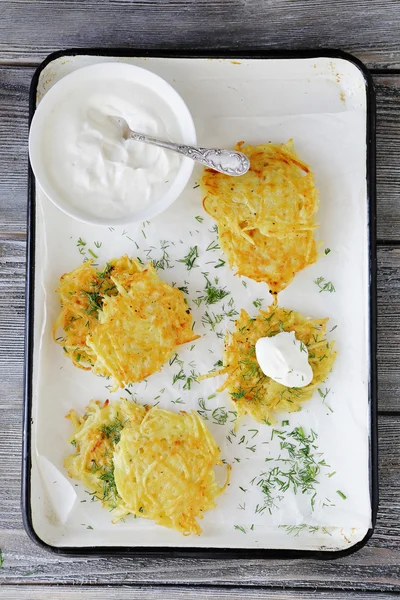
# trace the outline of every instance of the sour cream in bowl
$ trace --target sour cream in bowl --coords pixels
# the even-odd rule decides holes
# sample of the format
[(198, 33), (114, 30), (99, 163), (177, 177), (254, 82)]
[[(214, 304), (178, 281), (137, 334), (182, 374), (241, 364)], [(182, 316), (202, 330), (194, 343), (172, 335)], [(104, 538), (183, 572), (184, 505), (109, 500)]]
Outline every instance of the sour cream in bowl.
[(118, 127), (108, 116), (123, 117), (134, 131), (151, 135), (169, 141), (196, 144), (196, 134), (192, 116), (179, 94), (162, 78), (143, 68), (123, 63), (100, 63), (76, 70), (55, 83), (39, 103), (32, 120), (29, 137), (29, 152), (31, 165), (39, 186), (50, 200), (67, 214), (84, 222), (101, 225), (116, 226), (152, 218), (170, 206), (183, 191), (192, 173), (194, 161), (170, 151), (131, 140), (124, 140)]

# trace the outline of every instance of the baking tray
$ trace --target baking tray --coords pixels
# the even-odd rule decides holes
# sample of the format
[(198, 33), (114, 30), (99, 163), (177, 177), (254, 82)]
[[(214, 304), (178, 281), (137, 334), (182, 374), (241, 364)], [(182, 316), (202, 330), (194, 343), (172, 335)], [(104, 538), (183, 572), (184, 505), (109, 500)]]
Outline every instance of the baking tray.
[[(346, 111), (349, 105), (355, 111), (360, 98), (364, 115), (359, 143), (363, 153), (365, 184), (362, 190), (361, 210), (365, 217), (365, 229), (362, 240), (365, 262), (364, 283), (359, 291), (364, 299), (365, 325), (365, 406), (369, 430), (366, 451), (368, 463), (368, 508), (370, 519), (362, 539), (335, 546), (329, 539), (316, 542), (304, 541), (302, 536), (278, 536), (272, 547), (263, 547), (264, 542), (253, 543), (236, 531), (236, 539), (229, 533), (229, 544), (202, 542), (201, 547), (167, 539), (151, 546), (93, 542), (91, 538), (79, 539), (79, 544), (65, 544), (59, 539), (56, 543), (40, 530), (41, 525), (34, 513), (43, 510), (42, 518), (54, 523), (54, 515), (48, 510), (33, 459), (35, 444), (39, 439), (37, 431), (37, 397), (34, 393), (33, 381), (36, 376), (35, 351), (43, 317), (39, 301), (34, 305), (39, 294), (38, 275), (42, 268), (44, 233), (39, 217), (46, 201), (35, 188), (34, 174), (29, 169), (26, 327), (22, 497), (24, 524), (29, 536), (42, 547), (63, 554), (116, 554), (178, 556), (230, 557), (234, 558), (269, 557), (291, 558), (304, 556), (324, 559), (340, 557), (361, 548), (373, 533), (378, 503), (377, 470), (376, 331), (375, 162), (375, 99), (371, 78), (363, 64), (353, 57), (340, 51), (274, 52), (232, 52), (219, 50), (184, 54), (160, 51), (129, 51), (118, 49), (73, 49), (52, 54), (39, 66), (32, 80), (30, 99), (30, 120), (34, 114), (37, 100), (52, 82), (74, 68), (95, 62), (118, 60), (140, 64), (157, 72), (179, 89), (182, 81), (187, 83), (184, 98), (195, 115), (208, 105), (216, 131), (216, 140), (201, 125), (202, 118), (196, 123), (199, 138), (204, 145), (222, 145), (224, 140), (218, 140), (218, 123), (221, 117), (221, 84), (227, 94), (227, 103), (224, 107), (233, 119), (258, 113), (264, 118), (267, 104), (272, 121), (265, 120), (270, 137), (282, 135), (283, 121), (290, 119), (297, 149), (302, 156), (301, 132), (295, 130), (299, 115), (321, 114), (325, 102), (330, 116)], [(290, 297), (296, 296), (298, 305), (293, 307), (313, 317), (313, 310), (303, 308), (306, 299), (300, 287), (308, 282), (300, 282), (296, 288), (296, 279)], [(249, 130), (243, 127), (240, 134), (231, 133), (251, 143), (270, 141), (258, 135), (259, 123)], [(207, 78), (210, 67), (214, 70), (215, 87), (197, 84)], [(268, 89), (268, 103), (265, 94), (265, 79), (272, 68)], [(281, 304), (286, 306), (292, 302), (289, 295)], [(58, 218), (65, 218), (55, 209), (50, 208)], [(325, 316), (331, 316), (329, 300)], [(344, 255), (339, 255), (336, 260), (343, 263)], [(323, 237), (325, 242), (330, 233), (326, 231)], [(66, 270), (60, 266), (59, 275)], [(226, 144), (238, 141), (232, 138)], [(297, 89), (296, 101), (293, 93)]]

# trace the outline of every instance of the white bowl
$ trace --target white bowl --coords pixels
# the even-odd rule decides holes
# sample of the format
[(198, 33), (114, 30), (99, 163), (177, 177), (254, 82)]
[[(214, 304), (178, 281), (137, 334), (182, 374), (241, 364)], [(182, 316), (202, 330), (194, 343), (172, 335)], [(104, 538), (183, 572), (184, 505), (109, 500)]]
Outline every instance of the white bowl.
[(178, 197), (182, 192), (191, 176), (194, 164), (191, 159), (182, 156), (174, 179), (161, 195), (141, 210), (115, 219), (91, 214), (68, 201), (67, 193), (63, 194), (58, 190), (49, 174), (49, 166), (45, 164), (43, 152), (43, 136), (49, 116), (66, 94), (70, 93), (81, 83), (91, 81), (107, 81), (111, 83), (118, 78), (123, 78), (146, 89), (157, 96), (157, 102), (163, 102), (175, 118), (180, 137), (179, 142), (192, 145), (196, 143), (196, 133), (192, 117), (185, 103), (176, 91), (162, 78), (147, 70), (133, 65), (122, 63), (101, 63), (79, 69), (64, 77), (59, 81), (46, 93), (36, 109), (31, 123), (29, 137), (29, 150), (30, 162), (37, 181), (40, 187), (49, 199), (60, 209), (70, 216), (82, 221), (98, 225), (116, 226), (150, 219), (168, 208)]

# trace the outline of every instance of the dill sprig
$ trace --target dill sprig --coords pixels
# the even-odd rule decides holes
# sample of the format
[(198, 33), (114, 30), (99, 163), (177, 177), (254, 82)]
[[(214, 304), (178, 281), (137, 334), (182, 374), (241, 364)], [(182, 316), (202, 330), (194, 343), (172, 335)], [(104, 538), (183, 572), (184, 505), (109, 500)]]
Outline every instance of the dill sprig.
[(209, 325), (208, 326), (212, 329), (210, 330), (215, 331), (215, 328), (217, 324), (221, 323), (225, 315), (221, 314), (209, 313), (210, 312), (206, 311), (203, 316), (201, 320), (203, 326)]
[(325, 527), (313, 526), (303, 523), (298, 525), (279, 525), (279, 528), (284, 529), (288, 535), (292, 534), (296, 537), (298, 537), (300, 533), (307, 530), (309, 533), (314, 534), (318, 532), (331, 536), (332, 535), (329, 530)]
[(197, 410), (198, 414), (205, 420), (208, 420), (208, 417), (207, 412), (211, 412), (211, 409), (207, 408), (205, 399), (202, 397), (200, 398), (198, 398), (198, 404), (200, 408), (198, 409)]
[(205, 303), (208, 305), (214, 304), (219, 302), (231, 293), (223, 288), (217, 288), (211, 284), (207, 284), (205, 290), (206, 294), (205, 299)]
[(162, 240), (160, 243), (160, 248), (162, 252), (161, 258), (157, 259), (152, 259), (152, 263), (155, 269), (160, 270), (158, 269), (164, 270), (173, 268), (170, 257), (169, 253), (167, 251), (171, 244), (166, 240)]
[(110, 504), (110, 510), (116, 508), (119, 497), (114, 476), (114, 464), (112, 460), (110, 465), (100, 465), (94, 460), (92, 459), (90, 469), (93, 474), (97, 474), (101, 490), (100, 494), (97, 492), (90, 493), (93, 502), (94, 499), (100, 500), (101, 502)]
[(318, 388), (318, 392), (322, 400), (323, 405), (327, 407), (331, 412), (334, 412), (331, 406), (326, 402), (326, 398), (331, 390), (326, 387), (324, 392), (321, 388)]
[(212, 411), (211, 417), (212, 417), (214, 424), (223, 425), (227, 422), (229, 415), (227, 411), (222, 407), (218, 407)]
[(88, 300), (88, 307), (84, 310), (88, 315), (97, 314), (99, 310), (103, 310), (103, 296), (98, 291), (94, 292), (82, 291), (82, 293)]
[(113, 266), (109, 263), (107, 262), (104, 269), (100, 273), (98, 270), (97, 274), (97, 278), (100, 279), (104, 280), (105, 279), (109, 276), (113, 268)]
[(233, 399), (237, 401), (245, 397), (245, 390), (241, 388), (238, 388), (235, 392), (231, 392), (230, 394)]
[(206, 251), (212, 251), (220, 249), (220, 247), (217, 241), (215, 240), (214, 240), (207, 246)]
[(176, 261), (185, 264), (187, 268), (187, 270), (191, 270), (193, 268), (198, 266), (199, 265), (195, 265), (195, 262), (199, 256), (198, 249), (197, 245), (192, 247), (191, 247), (189, 251), (186, 256), (182, 259)]
[(184, 381), (186, 378), (186, 376), (183, 369), (181, 368), (179, 372), (173, 375), (172, 385), (173, 385), (178, 381)]
[(110, 440), (114, 444), (118, 444), (120, 440), (122, 430), (124, 427), (124, 423), (117, 417), (112, 424), (107, 425), (103, 425), (99, 430), (105, 435), (103, 436)]
[(194, 369), (191, 369), (190, 375), (186, 378), (186, 381), (184, 385), (183, 384), (183, 389), (190, 390), (191, 390), (193, 384), (195, 383), (199, 383), (197, 380), (199, 374), (194, 371)]
[(114, 465), (112, 461), (109, 467), (104, 466), (103, 471), (99, 477), (103, 484), (103, 497), (100, 499), (104, 502), (110, 502), (114, 505), (116, 505), (116, 502), (119, 497), (115, 481), (114, 472)]
[(324, 277), (319, 277), (313, 281), (319, 287), (320, 291), (319, 293), (324, 292), (329, 292), (331, 293), (336, 291), (334, 286), (331, 281), (326, 281)]
[(214, 278), (215, 286), (208, 277), (208, 273), (203, 273), (206, 280), (206, 285), (204, 291), (204, 295), (200, 296), (192, 301), (198, 306), (204, 301), (206, 305), (210, 305), (218, 303), (231, 293), (224, 288), (216, 287), (219, 278)]

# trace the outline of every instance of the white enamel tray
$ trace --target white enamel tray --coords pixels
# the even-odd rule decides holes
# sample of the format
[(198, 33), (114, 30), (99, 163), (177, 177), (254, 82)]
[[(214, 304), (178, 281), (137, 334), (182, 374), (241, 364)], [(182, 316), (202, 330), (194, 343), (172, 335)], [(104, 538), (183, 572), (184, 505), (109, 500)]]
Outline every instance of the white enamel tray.
[[(322, 257), (299, 275), (279, 297), (279, 304), (312, 317), (330, 317), (329, 339), (335, 339), (339, 357), (322, 391), (330, 390), (325, 402), (318, 393), (299, 412), (279, 416), (287, 430), (301, 425), (307, 434), (313, 429), (318, 435), (316, 445), (330, 467), (321, 473), (315, 510), (311, 510), (310, 497), (288, 493), (277, 499), (277, 509), (258, 511), (264, 499), (256, 478), (272, 464), (264, 459), (278, 457), (279, 445), (270, 425), (260, 425), (245, 417), (233, 433), (234, 408), (227, 393), (214, 394), (224, 378), (211, 379), (188, 386), (174, 374), (207, 373), (222, 356), (222, 334), (242, 307), (254, 315), (259, 301), (265, 306), (272, 302), (265, 284), (234, 276), (224, 263), (212, 219), (204, 212), (197, 182), (202, 170), (196, 165), (191, 182), (175, 204), (154, 220), (119, 230), (87, 225), (73, 220), (53, 206), (38, 189), (30, 173), (27, 327), (23, 505), (26, 529), (34, 540), (48, 548), (63, 553), (110, 553), (124, 552), (247, 556), (259, 555), (294, 556), (313, 553), (320, 557), (336, 556), (362, 546), (373, 531), (377, 501), (376, 474), (375, 258), (374, 155), (374, 100), (370, 79), (363, 66), (353, 58), (340, 53), (217, 57), (135, 56), (81, 50), (51, 55), (40, 67), (32, 83), (31, 111), (55, 82), (81, 66), (115, 60), (140, 65), (160, 75), (177, 89), (193, 114), (200, 145), (230, 147), (240, 140), (253, 144), (294, 140), (296, 151), (313, 169), (320, 195), (319, 237), (322, 241)], [(214, 510), (204, 514), (202, 535), (185, 537), (140, 518), (113, 525), (111, 514), (91, 501), (81, 484), (68, 478), (62, 459), (72, 451), (66, 440), (72, 431), (65, 416), (72, 407), (81, 413), (90, 400), (133, 396), (139, 401), (175, 410), (199, 410), (220, 445), (223, 458), (232, 465), (231, 483)], [(110, 393), (105, 380), (75, 368), (51, 338), (51, 329), (60, 305), (55, 291), (60, 275), (77, 267), (91, 249), (101, 267), (110, 258), (127, 253), (144, 261), (160, 259), (166, 250), (169, 260), (159, 272), (161, 279), (187, 288), (196, 328), (202, 339), (180, 348), (178, 359), (164, 367), (161, 372), (121, 393)], [(192, 302), (204, 288), (204, 272), (230, 293), (221, 303), (209, 307)], [(194, 245), (199, 249), (198, 266), (190, 271), (180, 261)], [(323, 294), (314, 282), (320, 276), (333, 283), (336, 292)], [(87, 244), (79, 247), (79, 237)]]

